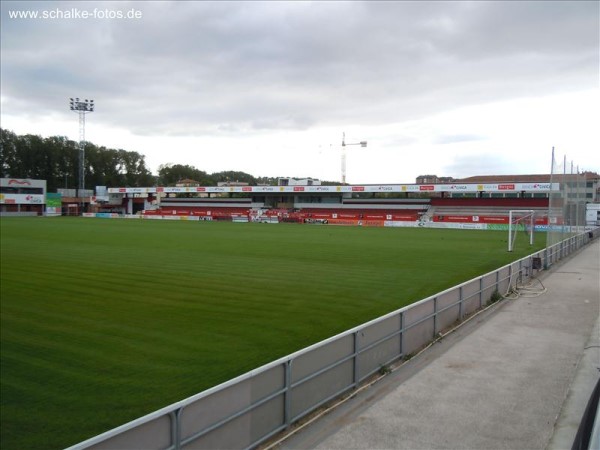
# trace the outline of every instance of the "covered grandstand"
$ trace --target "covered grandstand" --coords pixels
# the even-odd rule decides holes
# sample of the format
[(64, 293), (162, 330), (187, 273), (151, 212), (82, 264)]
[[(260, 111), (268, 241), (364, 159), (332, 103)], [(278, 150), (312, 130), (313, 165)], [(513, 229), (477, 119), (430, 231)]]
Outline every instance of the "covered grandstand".
[(360, 185), (323, 186), (319, 185), (293, 186), (236, 186), (222, 187), (206, 186), (184, 187), (114, 188), (107, 189), (110, 194), (123, 196), (121, 206), (130, 214), (137, 214), (147, 219), (227, 220), (244, 222), (253, 221), (277, 223), (286, 222), (373, 226), (423, 226), (453, 228), (504, 228), (509, 224), (509, 210), (536, 210), (536, 227), (548, 226), (549, 193), (560, 191), (560, 183), (521, 180), (517, 182), (484, 180), (486, 182), (464, 183)]

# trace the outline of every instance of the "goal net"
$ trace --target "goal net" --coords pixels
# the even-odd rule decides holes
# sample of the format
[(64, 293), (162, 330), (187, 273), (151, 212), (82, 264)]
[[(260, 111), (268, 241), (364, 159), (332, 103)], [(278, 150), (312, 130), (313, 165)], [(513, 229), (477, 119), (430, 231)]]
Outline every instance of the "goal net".
[(579, 167), (567, 161), (566, 155), (562, 158), (555, 158), (553, 147), (552, 151), (551, 182), (559, 184), (559, 190), (550, 191), (548, 210), (547, 247), (550, 247), (577, 233), (583, 232), (585, 228), (586, 192), (586, 180), (585, 175), (579, 173)]
[[(532, 246), (534, 242), (535, 216), (535, 212), (532, 210), (509, 210), (509, 217), (508, 240), (508, 251), (511, 252), (514, 250), (516, 244), (523, 245), (527, 242)], [(520, 234), (523, 238), (517, 239), (517, 238)]]

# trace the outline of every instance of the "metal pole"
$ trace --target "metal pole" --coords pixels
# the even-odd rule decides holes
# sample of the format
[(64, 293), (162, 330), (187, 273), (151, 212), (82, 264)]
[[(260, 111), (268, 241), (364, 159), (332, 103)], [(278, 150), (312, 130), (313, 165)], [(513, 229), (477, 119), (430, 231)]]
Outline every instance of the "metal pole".
[[(85, 114), (94, 111), (94, 100), (80, 100), (78, 97), (74, 98), (70, 98), (70, 110), (78, 113), (79, 117), (79, 188), (78, 197), (82, 198), (83, 191), (85, 190)], [(85, 203), (82, 199), (79, 206), (82, 211)]]
[[(580, 231), (580, 225), (582, 225), (580, 218), (580, 214), (581, 192), (581, 188), (585, 186), (585, 185), (580, 178), (579, 169), (579, 165), (576, 168), (576, 184), (577, 188), (576, 199), (576, 213), (575, 211), (576, 219), (576, 232), (579, 233)], [(582, 196), (585, 198), (585, 195)]]
[(530, 228), (531, 228), (530, 235), (530, 245), (533, 245), (534, 243), (534, 234), (535, 228), (534, 230), (535, 224), (534, 215), (535, 215), (534, 211), (531, 211)]
[(508, 241), (508, 251), (511, 252), (512, 252), (512, 215), (513, 211), (511, 209), (509, 212), (509, 223), (508, 234), (509, 232)]
[(288, 360), (284, 365), (285, 375), (285, 381), (284, 404), (284, 414), (283, 421), (286, 426), (289, 426), (291, 422), (291, 390), (292, 378), (291, 374), (292, 366), (292, 360)]
[[(85, 187), (85, 170), (84, 166), (85, 152), (85, 112), (81, 110), (79, 112), (79, 144), (80, 148), (79, 173), (79, 189), (84, 191)], [(79, 195), (81, 196), (81, 192)]]
[(354, 388), (357, 388), (359, 384), (359, 360), (358, 362), (359, 354), (359, 333), (357, 330), (354, 334), (354, 347), (353, 352), (354, 350), (353, 361), (353, 382)]
[(400, 322), (399, 346), (399, 353), (402, 358), (404, 355), (404, 314), (402, 311), (399, 316)]
[(565, 220), (568, 215), (568, 183), (566, 180), (566, 155), (564, 155), (563, 160), (563, 182), (564, 186), (563, 195), (563, 219), (562, 232), (561, 241), (564, 241), (565, 237), (566, 227)]
[(479, 308), (482, 308), (483, 304), (483, 279), (481, 276), (479, 279)]
[[(546, 247), (545, 251), (546, 253), (545, 264), (544, 268), (546, 269), (549, 267), (549, 263), (548, 248), (554, 244), (553, 233), (554, 233), (552, 229), (554, 219), (553, 196), (553, 192), (551, 189), (547, 194), (548, 196), (547, 227), (546, 238)], [(551, 158), (550, 183), (550, 187), (552, 187), (554, 180), (554, 170), (555, 162), (554, 147), (552, 147)]]
[(341, 175), (342, 181), (341, 179), (342, 184), (346, 184), (346, 151), (345, 147), (351, 145), (359, 145), (362, 147), (366, 147), (367, 145), (367, 141), (363, 141), (355, 143), (346, 143), (345, 140), (345, 131), (343, 134), (342, 143), (341, 166)]
[(345, 146), (346, 148), (345, 139), (345, 131), (343, 134), (342, 144), (341, 165), (341, 183), (344, 184), (346, 183), (346, 151)]
[(437, 312), (438, 308), (437, 307), (437, 297), (434, 297), (433, 302), (434, 307), (433, 324), (433, 339), (435, 339), (437, 334), (437, 321), (438, 323)]

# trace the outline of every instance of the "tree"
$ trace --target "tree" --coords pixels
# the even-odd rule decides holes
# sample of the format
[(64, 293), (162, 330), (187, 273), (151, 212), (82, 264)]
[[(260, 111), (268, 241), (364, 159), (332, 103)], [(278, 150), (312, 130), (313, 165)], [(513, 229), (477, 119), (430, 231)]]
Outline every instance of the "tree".
[(16, 164), (17, 154), (17, 144), (18, 138), (16, 134), (8, 130), (0, 129), (0, 170), (2, 177), (8, 177), (12, 176), (12, 171)]
[[(64, 137), (56, 136), (45, 138), (35, 135), (27, 135), (19, 136), (8, 130), (0, 129), (1, 140), (0, 145), (0, 169), (4, 177), (45, 179), (49, 193), (59, 188), (75, 188), (79, 186), (79, 144)], [(156, 181), (146, 166), (144, 156), (136, 152), (108, 149), (85, 142), (85, 188), (92, 189), (97, 185), (116, 186), (130, 186), (137, 187), (154, 185)]]
[(158, 184), (165, 186), (173, 186), (178, 182), (185, 179), (190, 179), (196, 181), (201, 185), (209, 185), (214, 184), (210, 176), (205, 172), (194, 167), (195, 166), (176, 164), (175, 165), (169, 164), (166, 164), (159, 166), (158, 175)]
[(247, 173), (238, 171), (222, 171), (224, 172), (213, 173), (210, 177), (214, 180), (214, 184), (217, 184), (219, 182), (244, 182), (250, 185), (257, 185), (257, 179), (253, 176)]
[[(264, 184), (274, 186), (278, 185), (278, 177), (257, 177), (241, 171), (225, 171), (209, 174), (191, 165), (173, 164), (160, 165), (157, 178), (147, 169), (144, 156), (136, 152), (97, 146), (89, 142), (85, 142), (85, 189), (92, 189), (98, 186), (122, 187), (171, 186), (184, 179), (191, 179), (203, 186), (215, 185), (219, 182), (245, 182), (251, 185)], [(55, 192), (57, 188), (77, 188), (79, 184), (79, 163), (80, 151), (79, 144), (62, 136), (54, 136), (45, 138), (35, 135), (17, 135), (11, 131), (0, 128), (0, 172), (3, 177), (46, 179), (48, 192)], [(322, 182), (323, 185), (340, 184), (336, 182)]]

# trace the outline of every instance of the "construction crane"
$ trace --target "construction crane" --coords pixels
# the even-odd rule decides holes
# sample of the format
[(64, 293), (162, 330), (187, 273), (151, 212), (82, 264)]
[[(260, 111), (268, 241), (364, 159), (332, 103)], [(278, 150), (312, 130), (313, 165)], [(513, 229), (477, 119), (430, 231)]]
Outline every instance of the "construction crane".
[(360, 145), (362, 147), (367, 147), (367, 141), (362, 141), (355, 143), (346, 143), (345, 138), (345, 131), (343, 134), (342, 142), (341, 165), (341, 180), (342, 184), (346, 184), (346, 146), (356, 145)]

